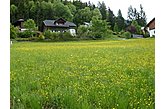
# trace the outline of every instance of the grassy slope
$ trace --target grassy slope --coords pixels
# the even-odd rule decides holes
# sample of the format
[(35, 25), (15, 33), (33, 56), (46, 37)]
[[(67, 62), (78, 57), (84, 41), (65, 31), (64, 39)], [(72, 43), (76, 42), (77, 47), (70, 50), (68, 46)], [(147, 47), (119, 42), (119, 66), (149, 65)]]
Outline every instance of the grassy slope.
[(154, 54), (155, 50), (154, 43), (154, 39), (132, 39), (134, 40), (112, 41), (94, 41), (72, 42), (46, 43), (14, 43), (11, 47), (11, 108), (16, 109), (30, 109), (28, 108), (39, 109), (43, 108), (47, 109), (54, 108), (81, 109), (93, 109), (97, 108), (110, 109), (114, 108), (117, 109), (121, 109), (134, 108), (139, 107), (143, 109), (153, 109), (155, 100), (154, 95), (154, 72), (155, 56)]

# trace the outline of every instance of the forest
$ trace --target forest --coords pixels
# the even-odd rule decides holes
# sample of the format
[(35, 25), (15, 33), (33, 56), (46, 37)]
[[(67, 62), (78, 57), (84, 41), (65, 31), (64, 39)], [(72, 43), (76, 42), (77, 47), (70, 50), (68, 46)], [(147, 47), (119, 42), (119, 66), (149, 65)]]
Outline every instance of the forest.
[[(127, 12), (128, 14), (127, 19), (123, 18), (122, 13), (120, 9), (118, 9), (118, 14), (116, 15), (115, 16), (111, 8), (106, 6), (105, 2), (98, 2), (98, 5), (94, 4), (89, 1), (87, 2), (83, 2), (79, 0), (67, 1), (69, 0), (15, 0), (11, 0), (10, 3), (10, 20), (11, 26), (10, 27), (12, 32), (11, 33), (11, 38), (19, 37), (19, 35), (16, 35), (15, 31), (18, 31), (11, 25), (15, 22), (19, 19), (24, 19), (25, 21), (31, 19), (34, 24), (34, 28), (37, 30), (41, 30), (42, 24), (43, 21), (47, 19), (52, 19), (63, 18), (66, 20), (73, 22), (77, 25), (77, 31), (78, 37), (84, 38), (89, 37), (96, 36), (99, 38), (108, 37), (109, 34), (116, 35), (121, 35), (125, 34), (125, 36), (130, 35), (127, 33), (134, 34), (143, 34), (146, 38), (148, 34), (141, 32), (141, 27), (145, 27), (146, 23), (147, 25), (146, 18), (146, 14), (141, 4), (140, 6), (140, 10), (135, 9), (131, 6), (127, 7)], [(85, 22), (92, 22), (92, 27), (90, 28), (86, 28), (83, 26)], [(44, 33), (44, 37), (46, 36)], [(21, 34), (20, 37), (22, 36)]]

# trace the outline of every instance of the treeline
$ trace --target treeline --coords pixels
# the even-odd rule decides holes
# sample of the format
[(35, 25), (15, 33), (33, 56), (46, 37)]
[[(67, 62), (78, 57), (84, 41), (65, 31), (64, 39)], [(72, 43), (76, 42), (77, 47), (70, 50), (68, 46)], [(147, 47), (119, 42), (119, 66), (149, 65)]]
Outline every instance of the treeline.
[[(107, 33), (109, 36), (109, 34), (121, 36), (125, 34), (125, 36), (127, 31), (131, 33), (132, 34), (145, 34), (143, 35), (147, 37), (147, 35), (141, 31), (141, 27), (143, 27), (147, 24), (146, 19), (146, 15), (143, 9), (142, 5), (140, 5), (140, 9), (139, 11), (131, 6), (127, 9), (127, 13), (128, 13), (127, 19), (124, 18), (120, 9), (118, 9), (118, 13), (119, 14), (115, 15), (110, 7), (106, 7), (106, 4), (103, 2), (98, 2), (97, 6), (89, 1), (90, 2), (83, 2), (79, 0), (68, 1), (66, 0), (15, 0), (11, 0), (10, 8), (11, 24), (12, 24), (16, 21), (21, 18), (25, 20), (25, 21), (29, 19), (33, 19), (36, 24), (36, 28), (38, 28), (38, 30), (41, 30), (42, 24), (43, 21), (47, 19), (52, 19), (63, 18), (69, 21), (73, 22), (78, 26), (77, 31), (78, 37), (89, 37), (93, 38), (98, 37), (102, 38), (103, 37), (107, 37)], [(88, 22), (89, 23), (93, 25), (90, 27), (84, 27), (84, 22)], [(129, 38), (129, 33), (128, 36)]]

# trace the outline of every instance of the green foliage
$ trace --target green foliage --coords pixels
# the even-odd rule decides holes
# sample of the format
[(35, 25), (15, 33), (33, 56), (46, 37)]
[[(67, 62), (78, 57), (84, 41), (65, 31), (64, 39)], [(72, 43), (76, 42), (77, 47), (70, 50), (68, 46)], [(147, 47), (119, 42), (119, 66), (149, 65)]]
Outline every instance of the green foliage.
[(107, 16), (106, 6), (103, 0), (101, 4), (101, 2), (98, 2), (98, 7), (100, 11), (102, 16), (102, 20), (106, 20)]
[(145, 37), (143, 38), (147, 38), (151, 36), (150, 35), (149, 32), (145, 32), (143, 36)]
[(73, 39), (73, 37), (70, 33), (70, 32), (67, 31), (61, 34), (64, 36), (62, 36), (63, 40), (69, 40)]
[(118, 34), (119, 30), (118, 25), (119, 24), (115, 23), (114, 28), (114, 32), (117, 32)]
[(68, 4), (67, 5), (72, 15), (76, 15), (75, 14), (77, 10), (76, 11), (76, 6), (74, 6), (74, 5), (70, 3)]
[(135, 21), (132, 21), (131, 25), (135, 27), (136, 29), (136, 33), (138, 34), (142, 34), (141, 28), (142, 27), (138, 25), (137, 21), (133, 20)]
[(123, 35), (126, 39), (130, 39), (131, 37), (131, 33), (129, 32), (124, 32)]
[[(120, 9), (119, 8), (118, 14), (115, 21), (115, 24), (118, 24), (116, 26), (118, 27), (115, 28), (116, 30), (116, 32), (120, 32), (120, 31), (125, 29), (125, 21), (123, 17)], [(116, 29), (116, 28), (117, 28), (118, 29)]]
[(101, 38), (106, 37), (108, 28), (107, 22), (104, 20), (99, 20), (98, 17), (94, 17), (92, 18), (92, 22), (91, 31), (93, 32), (93, 36), (96, 38)]
[(115, 20), (115, 16), (113, 12), (110, 8), (108, 8), (107, 15), (107, 20), (111, 26), (111, 29), (114, 30)]
[(73, 15), (72, 15), (70, 10), (69, 7), (60, 2), (56, 2), (56, 4), (54, 4), (54, 8), (53, 6), (55, 13), (54, 11), (54, 15), (55, 19), (59, 18), (63, 18), (69, 21), (72, 21), (73, 17)]
[(75, 18), (74, 19), (76, 24), (80, 25), (84, 23), (85, 22), (90, 22), (92, 18), (92, 12), (89, 7), (85, 7), (85, 8), (80, 10), (75, 14)]
[(50, 39), (56, 41), (64, 40), (64, 41), (69, 40), (74, 37), (70, 34), (71, 33), (67, 31), (65, 32), (51, 32), (50, 30), (46, 30), (44, 33), (44, 35), (46, 39)]
[(10, 22), (13, 23), (18, 19), (16, 19), (16, 15), (18, 12), (18, 7), (13, 4), (10, 6), (10, 15), (11, 19), (10, 17)]
[(29, 30), (24, 30), (26, 31), (20, 32), (18, 33), (18, 37), (21, 38), (26, 38), (33, 37), (35, 33)]
[(53, 33), (49, 30), (47, 30), (43, 33), (45, 37), (45, 38), (50, 39), (51, 39), (51, 33)]
[(88, 35), (89, 27), (87, 27), (84, 25), (80, 25), (77, 30), (78, 37), (82, 39), (84, 39), (88, 37)]
[(10, 24), (10, 39), (15, 39), (17, 37), (19, 30), (18, 28), (13, 26), (13, 25)]
[(28, 19), (28, 20), (24, 22), (24, 27), (31, 31), (34, 30), (36, 30), (36, 25), (34, 20), (30, 19)]
[(97, 17), (99, 18), (97, 19), (102, 19), (102, 16), (100, 10), (97, 8), (95, 8), (92, 12), (92, 17), (96, 16)]
[(59, 39), (61, 33), (57, 32), (51, 32), (50, 39), (55, 40)]
[(137, 21), (138, 25), (142, 27), (146, 26), (147, 22), (145, 21), (147, 20), (145, 12), (143, 9), (142, 5), (140, 3), (140, 10), (138, 13), (136, 8), (133, 9), (131, 5), (128, 9), (128, 20), (131, 21), (135, 21), (133, 20)]
[(42, 34), (40, 34), (38, 38), (40, 40), (44, 40), (45, 38), (46, 37)]

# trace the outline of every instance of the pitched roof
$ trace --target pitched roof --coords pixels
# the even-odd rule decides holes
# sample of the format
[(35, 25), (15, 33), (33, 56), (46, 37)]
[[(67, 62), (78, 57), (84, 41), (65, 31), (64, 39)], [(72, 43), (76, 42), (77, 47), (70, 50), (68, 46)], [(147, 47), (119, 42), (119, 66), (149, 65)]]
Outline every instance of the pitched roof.
[(155, 17), (145, 26), (145, 27), (144, 29), (145, 31), (148, 26), (150, 30), (155, 29)]
[(155, 18), (153, 18), (146, 26), (148, 27), (154, 20), (155, 22)]
[(59, 27), (68, 27), (66, 28), (71, 27), (76, 27), (76, 25), (74, 23), (67, 21), (62, 25), (56, 25), (55, 22), (59, 19), (55, 20), (44, 20), (43, 22), (45, 26)]

